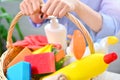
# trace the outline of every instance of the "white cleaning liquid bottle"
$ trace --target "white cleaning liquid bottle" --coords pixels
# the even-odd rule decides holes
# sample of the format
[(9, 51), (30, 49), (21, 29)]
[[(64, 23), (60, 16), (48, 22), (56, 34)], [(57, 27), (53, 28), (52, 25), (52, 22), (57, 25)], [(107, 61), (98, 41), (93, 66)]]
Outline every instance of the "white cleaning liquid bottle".
[(45, 33), (47, 37), (49, 43), (60, 44), (61, 44), (63, 50), (64, 49), (65, 50), (67, 46), (67, 32), (65, 26), (59, 23), (57, 19), (58, 18), (52, 17), (51, 18), (50, 23), (49, 23), (44, 27), (45, 31)]

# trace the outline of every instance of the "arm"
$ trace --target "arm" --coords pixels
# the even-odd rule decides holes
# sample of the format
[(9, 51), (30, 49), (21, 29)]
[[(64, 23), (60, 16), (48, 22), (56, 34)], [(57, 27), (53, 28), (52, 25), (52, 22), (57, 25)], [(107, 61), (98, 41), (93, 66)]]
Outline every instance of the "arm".
[(97, 33), (96, 32), (96, 37), (95, 35), (96, 39), (105, 37), (106, 36), (116, 35), (120, 30), (120, 13), (119, 15), (120, 11), (120, 7), (119, 9), (120, 4), (120, 0), (115, 0), (117, 1), (111, 0), (103, 0), (101, 3), (99, 12), (98, 12), (102, 17), (102, 26), (101, 30)]
[(76, 7), (74, 11), (76, 12), (81, 19), (82, 20), (95, 32), (99, 32), (101, 30), (102, 26), (102, 18), (100, 14), (89, 7), (85, 4), (79, 1), (76, 5)]
[[(116, 21), (119, 25), (119, 20), (118, 20), (115, 18), (116, 14), (119, 18), (120, 16), (118, 13), (120, 13), (120, 7), (119, 9), (120, 1), (120, 0), (115, 1), (113, 0), (101, 0), (102, 4), (101, 2), (100, 12), (98, 12), (94, 10), (85, 4), (83, 3), (79, 0), (53, 0), (53, 2), (50, 1), (52, 0), (48, 0), (46, 4), (42, 7), (42, 12), (47, 14), (48, 15), (53, 15), (61, 18), (62, 17), (67, 13), (67, 12), (72, 11), (76, 12), (82, 21), (83, 20), (95, 33), (99, 33), (103, 28), (104, 30), (106, 29), (102, 27), (105, 27), (105, 24), (107, 25), (110, 24), (114, 25), (113, 26), (108, 28), (112, 28), (111, 29), (114, 27), (115, 30), (115, 27), (118, 27), (118, 25), (116, 25)], [(107, 9), (110, 10), (110, 13), (107, 11)], [(111, 16), (112, 15), (113, 17), (114, 15), (114, 20)], [(111, 21), (108, 23), (107, 20)], [(106, 6), (101, 5), (103, 4)], [(110, 32), (113, 34), (115, 33)], [(106, 14), (103, 13), (107, 12), (106, 13)], [(112, 5), (112, 10), (111, 8)], [(104, 10), (105, 12), (102, 11)], [(108, 14), (112, 14), (110, 15)], [(107, 27), (109, 26), (106, 26)]]
[(102, 18), (100, 14), (96, 12), (92, 9), (83, 3), (79, 0), (63, 0), (65, 1), (61, 0), (53, 0), (53, 2), (50, 1), (52, 0), (47, 0), (49, 1), (45, 4), (46, 5), (42, 7), (42, 12), (43, 12), (49, 15), (53, 15), (59, 17), (63, 17), (67, 12), (72, 11), (76, 12), (83, 21), (94, 31), (97, 32), (101, 29), (102, 22)]
[(79, 17), (92, 29), (95, 33), (92, 34), (95, 34), (95, 40), (102, 38), (106, 36), (116, 35), (120, 29), (120, 10), (119, 6), (120, 4), (120, 0), (115, 0), (117, 1), (111, 0), (104, 0), (102, 1), (101, 1), (99, 9), (99, 11), (97, 12), (92, 9), (88, 7), (84, 4), (80, 2), (79, 2), (77, 6), (83, 6), (79, 8), (78, 8), (75, 10)]

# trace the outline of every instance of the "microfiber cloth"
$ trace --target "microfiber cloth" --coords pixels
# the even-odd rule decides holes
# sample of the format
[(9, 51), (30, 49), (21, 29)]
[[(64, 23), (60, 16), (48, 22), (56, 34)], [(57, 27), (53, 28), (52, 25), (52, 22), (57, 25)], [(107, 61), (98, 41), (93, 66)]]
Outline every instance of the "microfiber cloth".
[(46, 36), (40, 35), (32, 35), (24, 37), (24, 40), (21, 40), (17, 41), (14, 43), (12, 44), (15, 46), (27, 47), (33, 50), (35, 50), (44, 46), (47, 44), (48, 44), (48, 42)]

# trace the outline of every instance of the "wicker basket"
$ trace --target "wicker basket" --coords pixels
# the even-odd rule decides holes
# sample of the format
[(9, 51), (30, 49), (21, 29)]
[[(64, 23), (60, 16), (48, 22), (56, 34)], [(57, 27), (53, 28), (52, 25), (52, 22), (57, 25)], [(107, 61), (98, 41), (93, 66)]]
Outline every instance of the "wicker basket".
[[(7, 67), (7, 66), (12, 60), (22, 49), (23, 48), (18, 47), (14, 47), (13, 44), (12, 40), (12, 36), (15, 24), (17, 23), (19, 19), (23, 16), (22, 12), (19, 12), (15, 17), (12, 22), (9, 29), (7, 39), (7, 43), (6, 47), (7, 45), (7, 50), (3, 53), (0, 59), (0, 80), (7, 80), (6, 76), (5, 75)], [(67, 12), (66, 17), (69, 19), (80, 29), (84, 36), (87, 42), (91, 53), (95, 53), (95, 52), (92, 39), (91, 38), (91, 37), (86, 29), (80, 21), (71, 14), (69, 12), (68, 14)]]

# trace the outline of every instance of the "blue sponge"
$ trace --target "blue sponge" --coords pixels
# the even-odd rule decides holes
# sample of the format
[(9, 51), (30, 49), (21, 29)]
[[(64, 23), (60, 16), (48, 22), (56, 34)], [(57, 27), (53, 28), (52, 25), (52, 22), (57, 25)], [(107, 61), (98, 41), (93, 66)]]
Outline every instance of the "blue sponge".
[(31, 66), (29, 62), (22, 61), (12, 66), (7, 69), (7, 79), (10, 80), (31, 80)]

